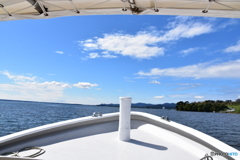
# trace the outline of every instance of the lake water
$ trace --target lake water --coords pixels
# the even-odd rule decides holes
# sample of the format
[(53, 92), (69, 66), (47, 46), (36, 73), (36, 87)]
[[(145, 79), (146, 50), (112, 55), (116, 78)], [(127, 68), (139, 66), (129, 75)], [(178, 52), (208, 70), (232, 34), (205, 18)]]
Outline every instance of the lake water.
[[(90, 116), (94, 112), (110, 113), (119, 111), (119, 108), (113, 107), (105, 107), (86, 105), (63, 104), (53, 103), (31, 102), (12, 101), (8, 101), (0, 100), (0, 137), (27, 129), (47, 124), (81, 117)], [(240, 114), (213, 113), (195, 112), (188, 112), (171, 110), (153, 109), (136, 108), (132, 108), (132, 111), (137, 111), (144, 112), (152, 114), (159, 116), (168, 116), (171, 120), (184, 125), (188, 126), (205, 133), (239, 150), (240, 150)]]

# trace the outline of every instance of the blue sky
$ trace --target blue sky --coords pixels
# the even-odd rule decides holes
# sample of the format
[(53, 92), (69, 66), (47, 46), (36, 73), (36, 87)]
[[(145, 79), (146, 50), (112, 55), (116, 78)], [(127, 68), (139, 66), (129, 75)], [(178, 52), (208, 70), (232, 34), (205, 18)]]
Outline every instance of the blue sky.
[(26, 100), (50, 102), (62, 102), (88, 104), (111, 103), (118, 103), (118, 97), (125, 96), (133, 97), (133, 103), (140, 102), (159, 104), (168, 102), (216, 100), (234, 100), (240, 97), (240, 32), (239, 28), (240, 19), (194, 17), (178, 16), (87, 16), (65, 17), (41, 20), (30, 20), (8, 21), (0, 23), (1, 36), (0, 65), (0, 99)]

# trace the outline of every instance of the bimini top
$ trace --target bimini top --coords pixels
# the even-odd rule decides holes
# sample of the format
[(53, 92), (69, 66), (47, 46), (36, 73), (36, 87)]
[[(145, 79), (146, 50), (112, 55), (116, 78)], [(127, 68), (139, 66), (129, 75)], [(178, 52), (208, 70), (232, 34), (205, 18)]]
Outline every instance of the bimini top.
[(4, 21), (24, 19), (42, 19), (58, 17), (66, 16), (85, 15), (115, 15), (119, 14), (128, 15), (179, 15), (194, 16), (217, 17), (236, 18), (240, 18), (240, 0), (0, 0), (0, 21)]

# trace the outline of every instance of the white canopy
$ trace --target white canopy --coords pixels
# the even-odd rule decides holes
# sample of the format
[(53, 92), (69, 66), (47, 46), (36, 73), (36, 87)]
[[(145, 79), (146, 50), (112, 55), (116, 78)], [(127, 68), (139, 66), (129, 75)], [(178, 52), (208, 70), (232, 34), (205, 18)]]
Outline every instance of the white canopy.
[(65, 16), (88, 15), (115, 15), (119, 14), (128, 15), (179, 15), (194, 16), (215, 17), (240, 18), (240, 0), (0, 0), (0, 21), (4, 21), (24, 19), (41, 19), (58, 17)]

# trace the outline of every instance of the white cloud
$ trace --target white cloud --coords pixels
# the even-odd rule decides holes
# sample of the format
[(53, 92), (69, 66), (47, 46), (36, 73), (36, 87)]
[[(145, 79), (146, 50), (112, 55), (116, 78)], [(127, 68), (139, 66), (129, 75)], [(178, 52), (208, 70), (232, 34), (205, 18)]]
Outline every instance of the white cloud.
[(172, 29), (167, 32), (161, 37), (158, 39), (163, 42), (167, 42), (175, 40), (179, 40), (181, 38), (191, 38), (195, 36), (197, 36), (203, 34), (209, 33), (213, 31), (212, 26), (211, 24), (205, 24), (197, 22), (189, 22), (191, 23), (181, 24), (181, 23), (176, 26)]
[(49, 90), (54, 89), (57, 87), (62, 89), (67, 88), (71, 88), (71, 85), (70, 85), (66, 83), (53, 81), (49, 82), (47, 81), (42, 83), (34, 82), (16, 82), (16, 84), (23, 86), (28, 86), (33, 89), (36, 88), (51, 89)]
[(83, 59), (83, 60), (87, 60), (88, 58), (92, 58), (91, 59), (103, 57), (104, 58), (117, 58), (117, 56), (106, 53), (98, 54), (100, 53), (89, 53), (89, 56), (88, 56), (84, 58)]
[(74, 87), (85, 89), (90, 89), (90, 88), (98, 86), (98, 84), (92, 84), (88, 82), (80, 82), (76, 84), (73, 84)]
[(55, 53), (62, 54), (65, 52), (59, 51), (55, 51)]
[(149, 71), (151, 72), (146, 72), (140, 71), (136, 74), (143, 76), (164, 76), (183, 77), (202, 78), (240, 78), (240, 59), (237, 59), (237, 60), (225, 62), (217, 64), (205, 63), (200, 63), (195, 65), (191, 65), (175, 68), (170, 68), (164, 69), (154, 68)]
[(194, 96), (194, 98), (199, 99), (203, 99), (205, 97), (203, 96)]
[(155, 96), (152, 98), (161, 99), (165, 97), (166, 96), (161, 95), (163, 96)]
[(89, 58), (96, 58), (100, 57), (98, 53), (90, 53), (89, 56)]
[(232, 28), (228, 26), (234, 25), (238, 25), (238, 23), (237, 19), (230, 18), (232, 19), (228, 19), (227, 21), (224, 21), (224, 23), (218, 25), (219, 30), (220, 29), (223, 29), (228, 27), (228, 29), (230, 29)]
[(181, 84), (177, 84), (183, 86), (175, 89), (173, 89), (178, 91), (181, 90), (185, 90), (192, 89), (196, 87), (200, 86), (203, 84), (195, 83), (179, 83)]
[[(144, 79), (148, 77), (139, 76), (137, 77), (133, 77), (132, 79)], [(130, 79), (132, 78), (128, 78)], [(127, 78), (126, 77), (126, 79), (127, 79)]]
[(180, 51), (181, 56), (184, 57), (190, 54), (191, 53), (196, 51), (200, 49), (197, 47), (193, 48), (191, 48), (184, 50)]
[(162, 84), (158, 81), (154, 80), (148, 83), (157, 84)]
[(65, 83), (57, 82), (54, 81), (50, 82), (45, 82), (41, 83), (33, 82), (15, 82), (15, 84), (0, 84), (0, 92), (1, 98), (11, 99), (22, 100), (27, 100), (46, 101), (56, 101), (60, 98), (63, 97), (63, 90), (66, 88), (71, 88), (71, 86)]
[(188, 86), (197, 87), (195, 86), (200, 86), (202, 84), (196, 83), (180, 83), (178, 85)]
[[(139, 33), (135, 35), (123, 34), (105, 34), (103, 38), (99, 38), (95, 39), (93, 43), (86, 43), (86, 41), (83, 41), (83, 46), (84, 46), (86, 50), (99, 49), (100, 49), (106, 52), (111, 52), (115, 54), (119, 54), (124, 56), (128, 56), (136, 58), (148, 58), (157, 56), (165, 54), (164, 53), (163, 48), (156, 46), (156, 44), (158, 41), (156, 36), (146, 33)], [(114, 57), (109, 54), (107, 55), (102, 56), (108, 58), (110, 57)]]
[(89, 39), (84, 42), (90, 43), (94, 41), (91, 39)]
[(52, 81), (38, 82), (36, 81), (36, 77), (29, 77), (18, 75), (14, 75), (6, 71), (2, 72), (0, 72), (0, 73), (5, 75), (11, 80), (13, 80), (13, 84), (0, 84), (0, 98), (5, 99), (25, 100), (42, 101), (48, 101), (55, 102), (61, 100), (64, 95), (64, 90), (68, 88), (72, 88), (73, 86), (81, 88), (90, 88), (95, 86), (99, 86), (96, 84), (91, 84), (86, 82), (81, 84), (82, 83), (74, 84), (74, 85), (62, 82)]
[(31, 77), (20, 75), (14, 75), (10, 73), (7, 71), (0, 71), (0, 73), (5, 75), (10, 79), (14, 80), (15, 81), (24, 81), (28, 80), (29, 81), (33, 81), (38, 77)]
[(169, 95), (169, 97), (188, 97), (188, 95)]
[(150, 58), (164, 55), (164, 47), (160, 47), (161, 43), (166, 43), (170, 41), (176, 41), (182, 38), (190, 38), (204, 34), (209, 33), (213, 31), (211, 23), (194, 22), (189, 18), (182, 21), (177, 20), (168, 24), (167, 30), (158, 30), (158, 31), (151, 27), (151, 31), (141, 31), (134, 34), (124, 34), (122, 33), (106, 34), (102, 37), (97, 37), (83, 41), (79, 41), (79, 45), (83, 47), (84, 50), (99, 50), (103, 52), (107, 52), (109, 56), (102, 56), (108, 58), (112, 55), (116, 55), (129, 56), (134, 58), (143, 59), (148, 59)]
[[(84, 45), (86, 50), (91, 49), (97, 49), (98, 47), (98, 45), (93, 43), (86, 43), (82, 44)], [(86, 41), (85, 40), (85, 42), (86, 42)]]
[(228, 53), (233, 52), (240, 52), (240, 40), (239, 40), (236, 45), (232, 46), (229, 47), (224, 50), (224, 51)]
[(107, 58), (117, 58), (117, 56), (109, 54), (105, 54), (103, 55), (102, 56), (102, 57)]

